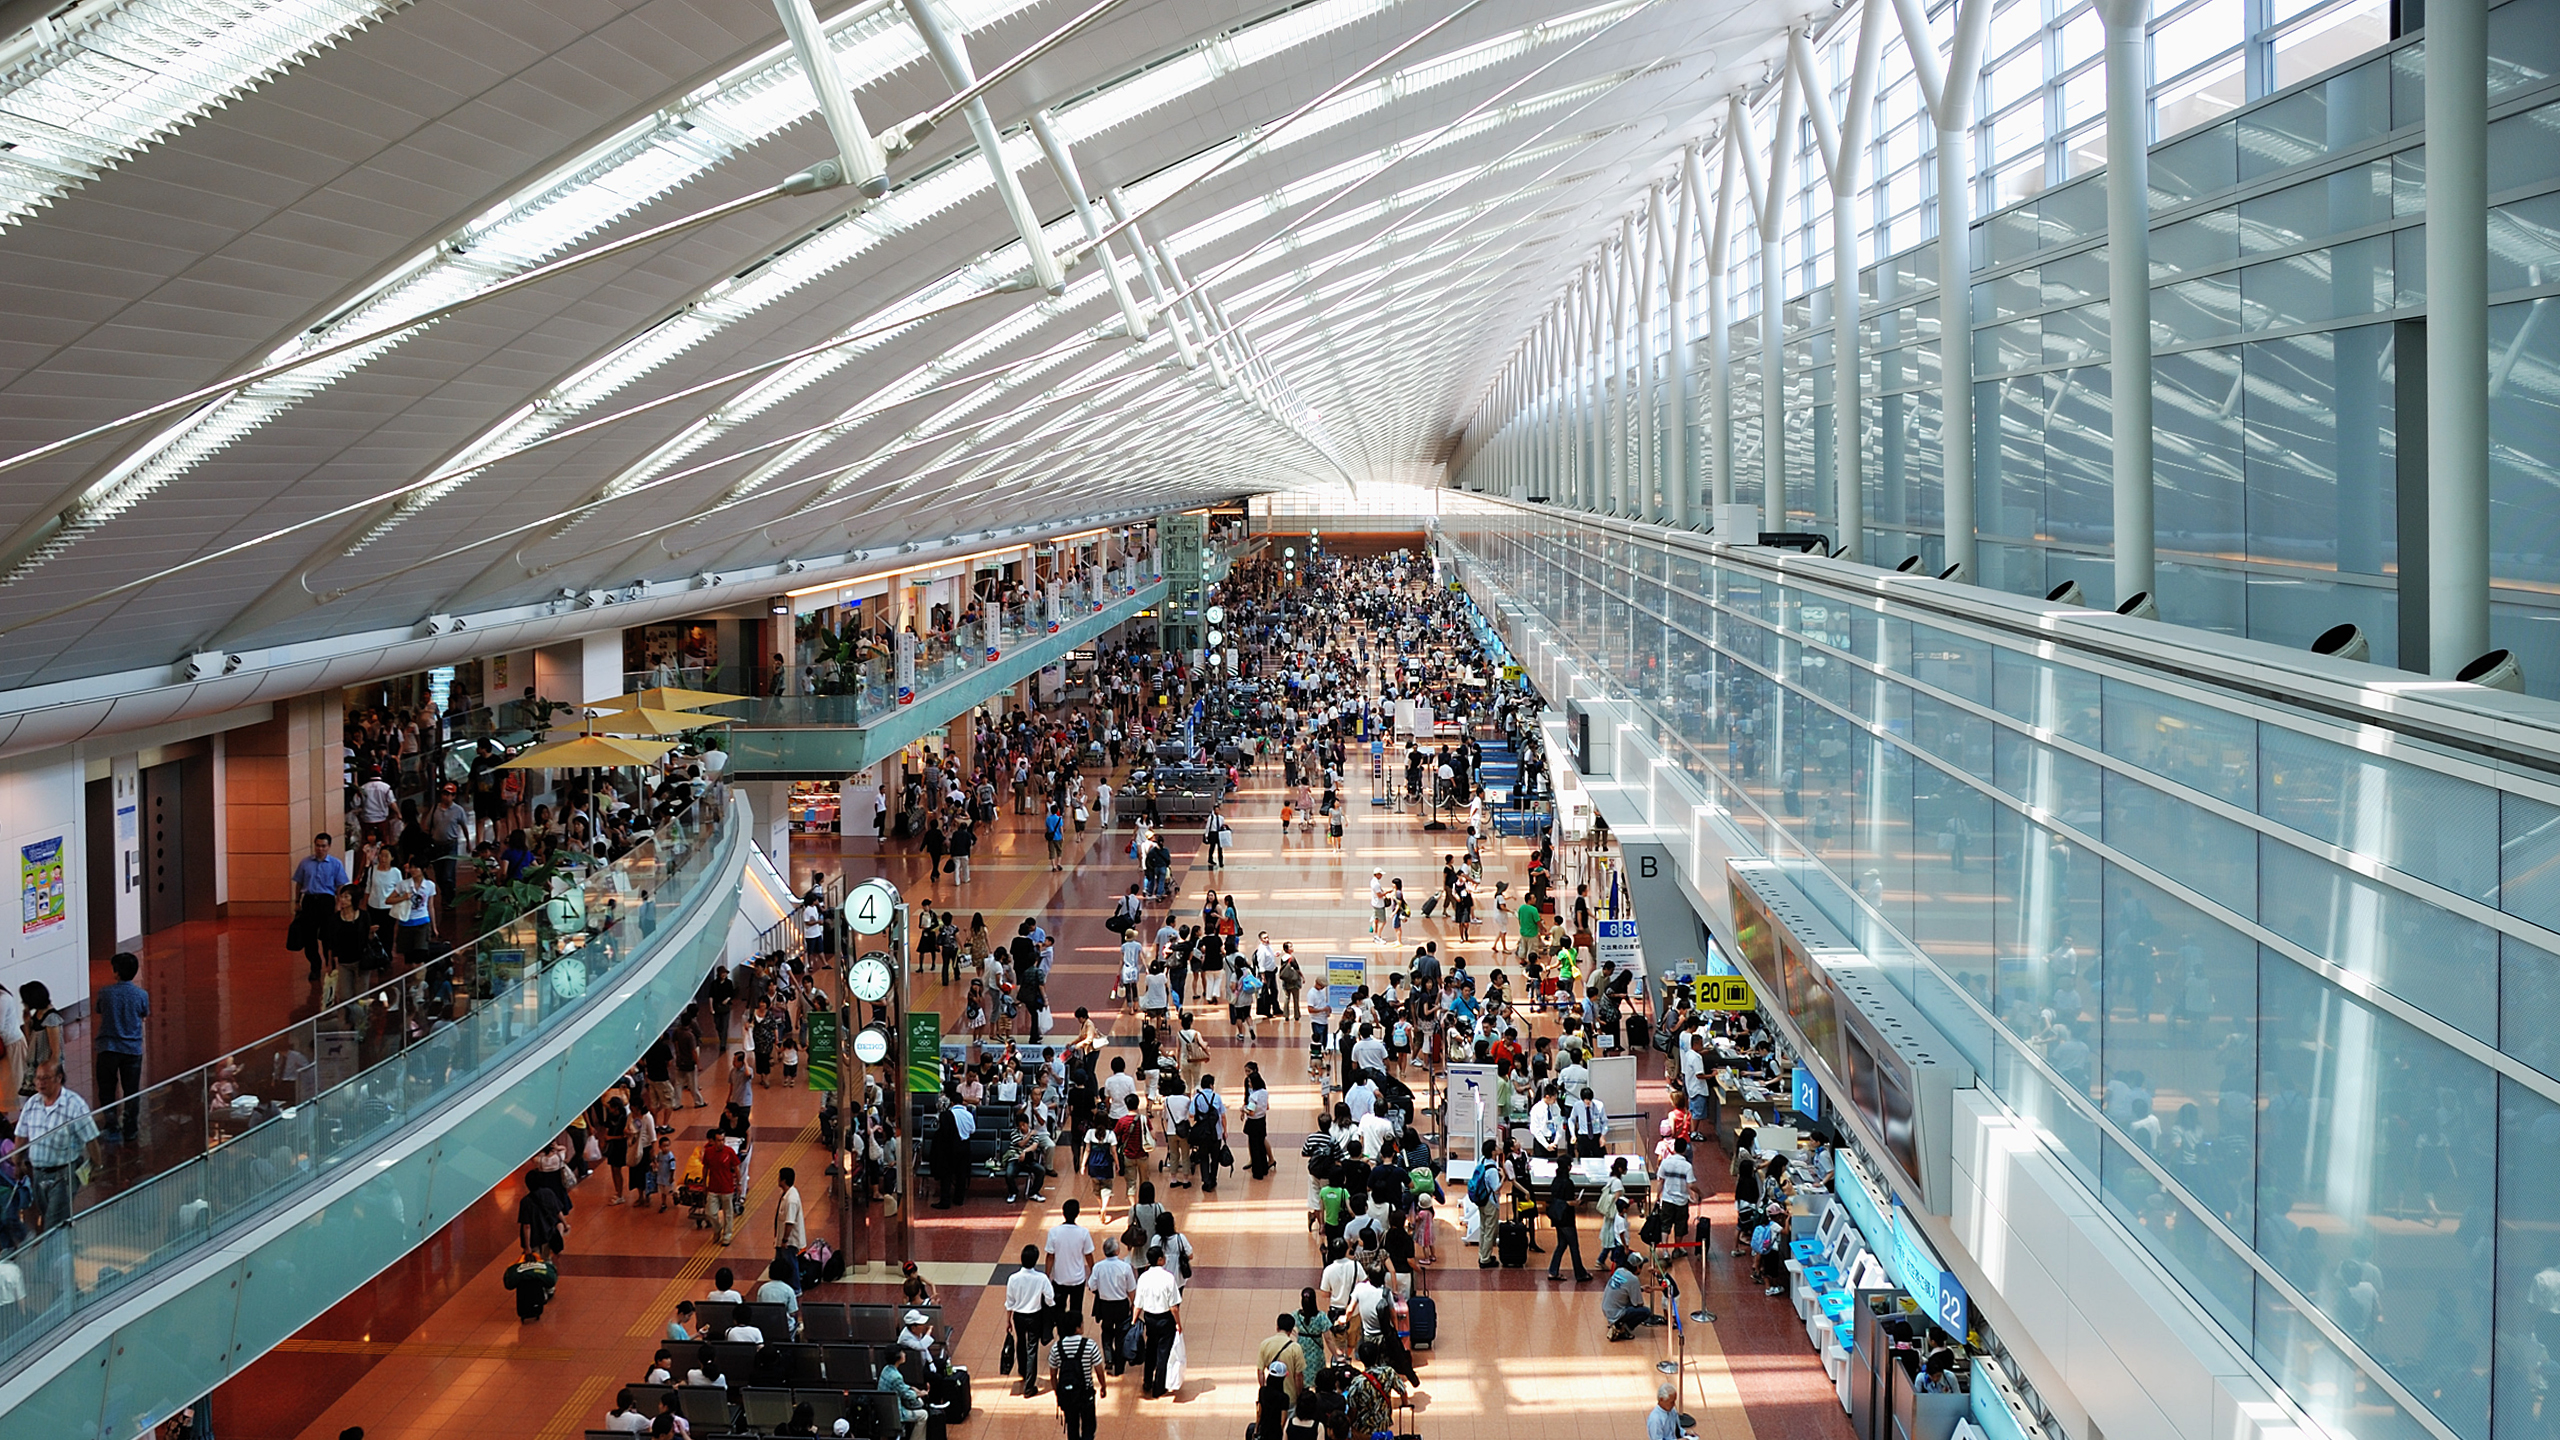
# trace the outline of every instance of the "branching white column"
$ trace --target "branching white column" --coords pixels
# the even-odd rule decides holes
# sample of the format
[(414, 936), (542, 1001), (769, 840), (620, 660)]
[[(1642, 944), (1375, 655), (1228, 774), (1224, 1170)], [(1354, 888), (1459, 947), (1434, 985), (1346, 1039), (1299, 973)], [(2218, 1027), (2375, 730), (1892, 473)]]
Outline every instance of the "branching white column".
[[(1727, 274), (1739, 139), (1728, 125), (1720, 146), (1719, 181), (1714, 192), (1715, 214), (1706, 260), (1710, 338), (1710, 425), (1709, 448), (1711, 521), (1733, 502), (1731, 428), (1729, 278)], [(1691, 190), (1705, 195), (1698, 159), (1693, 152), (1687, 165)]]
[[(1760, 251), (1761, 292), (1762, 528), (1770, 532), (1786, 528), (1785, 461), (1785, 353), (1783, 224), (1791, 137), (1795, 129), (1799, 89), (1792, 68), (1779, 77), (1780, 98), (1765, 180), (1746, 158), (1745, 175), (1751, 186)], [(1737, 96), (1730, 104), (1732, 127), (1755, 157), (1760, 147), (1750, 128), (1748, 111)]]
[(2109, 260), (2111, 424), (2115, 603), (2156, 590), (2148, 186), (2147, 29), (2150, 0), (2098, 0), (2106, 31), (2108, 251)]
[(1942, 71), (1918, 0), (1894, 0), (1922, 94), (1935, 126), (1939, 229), (1943, 496), (1946, 554), (1954, 578), (1970, 581), (1977, 576), (1972, 412), (1973, 360), (1970, 318), (1970, 125), (1992, 0), (1958, 0), (1953, 48)]
[(1859, 38), (1844, 115), (1836, 124), (1817, 73), (1809, 36), (1799, 30), (1791, 38), (1791, 51), (1832, 191), (1834, 364), (1834, 414), (1833, 465), (1839, 533), (1836, 555), (1855, 561), (1864, 559), (1862, 367), (1859, 327), (1858, 203), (1863, 193), (1862, 174), (1884, 23), (1875, 9), (1880, 0), (1862, 0)]
[(1585, 268), (1581, 298), (1585, 332), (1586, 430), (1589, 440), (1589, 457), (1584, 508), (1594, 510), (1604, 509), (1609, 502), (1607, 445), (1608, 436), (1605, 376), (1606, 338), (1604, 308), (1605, 277), (1594, 264)]
[(1690, 441), (1688, 274), (1689, 238), (1697, 207), (1687, 176), (1695, 167), (1694, 147), (1685, 150), (1672, 223), (1666, 228), (1666, 206), (1659, 186), (1652, 192), (1650, 222), (1655, 232), (1665, 237), (1664, 253), (1668, 330), (1666, 341), (1668, 405), (1662, 454), (1662, 478), (1665, 522), (1674, 526), (1687, 527), (1694, 486)]
[(1649, 211), (1641, 262), (1634, 287), (1636, 344), (1637, 452), (1638, 504), (1633, 513), (1638, 517), (1659, 521), (1663, 515), (1660, 411), (1653, 326), (1654, 298), (1659, 271), (1662, 227), (1654, 218), (1662, 209), (1660, 189), (1657, 184), (1649, 189)]
[(2486, 0), (2431, 0), (2426, 15), (2426, 80), (2427, 364), (2426, 381), (2429, 670), (2436, 676), (2453, 676), (2491, 648), (2486, 288)]
[(1608, 259), (1607, 321), (1609, 346), (1607, 360), (1611, 423), (1608, 439), (1610, 470), (1608, 509), (1615, 515), (1636, 514), (1636, 482), (1630, 474), (1630, 442), (1635, 427), (1634, 398), (1630, 388), (1629, 299), (1631, 284), (1633, 233), (1631, 219), (1622, 217), (1620, 239)]

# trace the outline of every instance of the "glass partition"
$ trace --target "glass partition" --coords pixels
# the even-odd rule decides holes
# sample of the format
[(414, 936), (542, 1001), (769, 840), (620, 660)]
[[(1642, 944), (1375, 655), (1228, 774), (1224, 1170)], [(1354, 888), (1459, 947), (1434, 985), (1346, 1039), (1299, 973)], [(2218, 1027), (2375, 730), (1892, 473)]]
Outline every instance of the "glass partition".
[(136, 1134), (80, 1189), (68, 1220), (49, 1217), (40, 1233), (27, 1233), (13, 1207), (0, 1226), (0, 1293), (22, 1289), (22, 1298), (0, 1307), (0, 1363), (58, 1333), (81, 1312), (319, 1183), (559, 1027), (626, 974), (662, 923), (711, 898), (721, 841), (735, 839), (722, 789), (714, 786), (622, 858), (564, 872), (546, 903), (494, 925), (423, 966), (350, 996), (320, 1014), (95, 1112), (102, 1132), (130, 1125)]
[[(1468, 584), (1496, 583), (1545, 620), (1586, 670), (1618, 684), (1749, 845), (1768, 855), (1960, 1045), (2005, 1104), (2034, 1122), (2112, 1215), (2310, 1410), (2358, 1437), (2535, 1434), (2560, 1335), (2543, 1321), (2560, 1295), (2560, 1251), (2540, 1195), (2560, 1117), (2560, 778), (2355, 723), (1956, 620), (1879, 610), (1873, 597), (1624, 522), (1452, 496), (1442, 518)], [(1625, 615), (1601, 624), (1604, 594), (1655, 595), (1639, 635)]]

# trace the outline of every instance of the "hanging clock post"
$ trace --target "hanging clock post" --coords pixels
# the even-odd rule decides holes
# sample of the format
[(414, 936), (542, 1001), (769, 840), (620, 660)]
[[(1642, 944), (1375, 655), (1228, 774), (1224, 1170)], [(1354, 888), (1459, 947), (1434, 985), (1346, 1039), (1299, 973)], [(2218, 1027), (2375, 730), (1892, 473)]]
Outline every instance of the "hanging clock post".
[[(839, 1011), (852, 1031), (849, 1044), (855, 1058), (869, 1072), (886, 1064), (897, 1117), (904, 1115), (905, 1086), (898, 1066), (892, 1062), (893, 1036), (905, 1010), (904, 954), (906, 905), (894, 884), (876, 877), (857, 886), (845, 896), (845, 919), (862, 953), (839, 971)], [(840, 1248), (851, 1265), (867, 1264), (873, 1259), (869, 1227), (860, 1223), (852, 1207), (844, 1208)], [(902, 1136), (894, 1180), (901, 1198), (899, 1220), (901, 1248), (911, 1250), (907, 1176), (914, 1158), (902, 1135), (910, 1126), (901, 1118), (893, 1122)], [(860, 1153), (860, 1138), (853, 1136), (853, 1088), (849, 1081), (845, 1087), (847, 1123), (841, 1163), (851, 1165)], [(880, 1013), (885, 1005), (894, 1011), (886, 1020)], [(850, 1026), (858, 1013), (861, 1024)]]

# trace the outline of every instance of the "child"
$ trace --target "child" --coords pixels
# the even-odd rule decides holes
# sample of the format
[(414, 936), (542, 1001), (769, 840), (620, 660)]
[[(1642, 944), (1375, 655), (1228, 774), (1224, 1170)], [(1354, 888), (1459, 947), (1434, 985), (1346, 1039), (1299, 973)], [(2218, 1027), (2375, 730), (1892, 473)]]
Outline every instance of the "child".
[(782, 1053), (783, 1077), (787, 1088), (797, 1085), (801, 1054), (796, 1037), (786, 1041)]

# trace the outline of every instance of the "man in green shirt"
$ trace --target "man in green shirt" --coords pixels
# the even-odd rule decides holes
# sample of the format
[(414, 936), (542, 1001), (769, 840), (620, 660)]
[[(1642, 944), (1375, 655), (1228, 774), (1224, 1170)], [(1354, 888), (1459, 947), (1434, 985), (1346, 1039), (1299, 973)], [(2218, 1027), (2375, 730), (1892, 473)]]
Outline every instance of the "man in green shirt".
[(1538, 939), (1541, 921), (1541, 913), (1534, 902), (1524, 899), (1516, 913), (1521, 945), (1521, 951), (1524, 955)]

